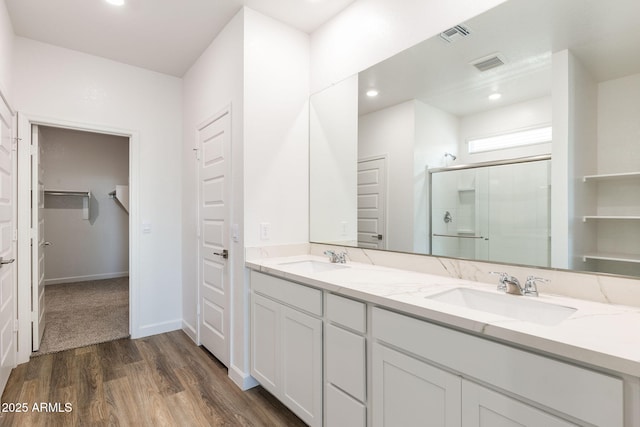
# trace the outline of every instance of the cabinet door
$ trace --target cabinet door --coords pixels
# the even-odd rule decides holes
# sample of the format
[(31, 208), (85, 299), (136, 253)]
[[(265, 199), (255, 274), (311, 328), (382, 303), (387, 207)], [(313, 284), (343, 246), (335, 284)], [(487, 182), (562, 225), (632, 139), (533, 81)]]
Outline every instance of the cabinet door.
[(282, 349), (281, 354), (283, 403), (287, 406), (305, 422), (312, 427), (322, 427), (322, 320), (310, 316), (282, 305), (281, 329)]
[(359, 401), (348, 395), (331, 384), (327, 384), (325, 390), (325, 417), (327, 427), (366, 427), (366, 407)]
[(494, 391), (463, 379), (462, 384), (462, 427), (520, 427), (525, 426), (564, 427), (575, 426), (577, 425), (566, 421)]
[(372, 393), (373, 427), (417, 426), (442, 427), (460, 426), (461, 378), (414, 358), (375, 342), (373, 349), (372, 372)]
[(280, 383), (280, 317), (281, 305), (273, 301), (256, 294), (252, 294), (251, 311), (251, 374), (262, 386), (273, 394), (277, 396)]
[(365, 338), (361, 336), (345, 330), (336, 326), (330, 324), (326, 326), (325, 335), (325, 362), (326, 378), (328, 382), (333, 384), (339, 388), (362, 402), (366, 401), (366, 349)]

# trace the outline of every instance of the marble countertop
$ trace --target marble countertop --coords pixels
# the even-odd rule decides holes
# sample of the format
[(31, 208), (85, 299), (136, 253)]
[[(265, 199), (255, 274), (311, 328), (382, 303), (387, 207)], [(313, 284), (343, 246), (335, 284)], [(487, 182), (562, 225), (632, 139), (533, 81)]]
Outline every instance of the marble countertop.
[(618, 305), (598, 303), (584, 300), (545, 294), (542, 290), (538, 298), (515, 296), (506, 297), (530, 299), (534, 301), (575, 308), (575, 312), (559, 323), (552, 326), (514, 319), (486, 312), (434, 300), (428, 297), (456, 288), (471, 288), (497, 294), (496, 286), (483, 283), (354, 262), (346, 263), (346, 268), (324, 271), (303, 270), (296, 262), (310, 260), (328, 264), (327, 258), (311, 255), (253, 259), (246, 262), (248, 268), (409, 314), (445, 325), (583, 363), (634, 376), (640, 378), (640, 308)]

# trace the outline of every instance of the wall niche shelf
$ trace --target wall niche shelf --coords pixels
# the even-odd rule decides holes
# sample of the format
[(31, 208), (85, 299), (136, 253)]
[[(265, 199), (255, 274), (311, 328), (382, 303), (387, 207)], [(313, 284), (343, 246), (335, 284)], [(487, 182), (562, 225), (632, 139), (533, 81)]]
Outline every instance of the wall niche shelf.
[(588, 216), (584, 216), (583, 218), (583, 222), (585, 222), (589, 220), (640, 220), (640, 216), (632, 215), (596, 215), (590, 216), (592, 215)]
[[(603, 228), (606, 224), (606, 230), (619, 226), (609, 224), (621, 220), (620, 226), (629, 231), (638, 229), (636, 224), (640, 225), (640, 215), (635, 215), (640, 209), (629, 197), (630, 191), (635, 192), (640, 183), (640, 172), (623, 172), (621, 173), (613, 173), (589, 175), (583, 176), (583, 181), (587, 184), (594, 183), (600, 191), (605, 193), (596, 195), (596, 206), (592, 206), (592, 209), (606, 208), (610, 210), (622, 200), (630, 201), (625, 207), (627, 212), (632, 211), (632, 215), (587, 215), (582, 217), (583, 222), (603, 223)], [(582, 257), (583, 263), (592, 260), (611, 261), (629, 264), (640, 264), (640, 254), (636, 253), (637, 249), (633, 249), (633, 236), (621, 242), (623, 252), (606, 251), (615, 247), (602, 248), (606, 250), (585, 253)], [(618, 193), (619, 184), (624, 184), (623, 189)], [(636, 233), (630, 232), (628, 235), (632, 236)], [(610, 233), (609, 230), (603, 233)]]
[(583, 177), (583, 182), (596, 181), (600, 181), (620, 179), (633, 178), (640, 178), (640, 172), (630, 172), (626, 173), (619, 173), (605, 174), (587, 175)]

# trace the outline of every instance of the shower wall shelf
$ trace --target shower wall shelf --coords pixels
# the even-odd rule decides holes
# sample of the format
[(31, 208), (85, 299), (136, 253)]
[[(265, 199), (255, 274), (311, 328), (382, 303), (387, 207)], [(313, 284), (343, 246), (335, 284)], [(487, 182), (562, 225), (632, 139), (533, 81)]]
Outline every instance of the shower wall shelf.
[(129, 214), (129, 185), (116, 185), (116, 188), (108, 194), (110, 197), (115, 199), (125, 210)]
[(45, 196), (52, 196), (59, 197), (57, 196), (66, 197), (83, 197), (82, 219), (86, 220), (90, 220), (90, 205), (91, 191), (79, 191), (57, 190), (44, 190)]

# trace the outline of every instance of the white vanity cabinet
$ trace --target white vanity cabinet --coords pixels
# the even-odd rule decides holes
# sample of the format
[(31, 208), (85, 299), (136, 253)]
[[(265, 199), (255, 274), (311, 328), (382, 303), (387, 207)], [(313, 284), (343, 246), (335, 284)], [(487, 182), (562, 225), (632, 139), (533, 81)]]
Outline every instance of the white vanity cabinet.
[(462, 380), (462, 427), (514, 427), (529, 426), (562, 427), (576, 426), (576, 424), (561, 419), (529, 405), (469, 381)]
[(372, 311), (373, 364), (372, 368), (373, 426), (390, 426), (409, 425), (442, 426), (547, 426), (592, 425), (614, 427), (623, 427), (623, 380), (576, 366), (383, 309), (374, 307)]
[(325, 425), (333, 427), (366, 427), (367, 398), (366, 357), (366, 307), (364, 303), (333, 294), (327, 293), (326, 299), (325, 356)]
[(401, 352), (374, 342), (372, 362), (372, 418), (374, 427), (411, 426), (428, 426), (459, 427), (461, 423), (461, 378)]
[(313, 427), (323, 426), (322, 415), (322, 385), (323, 359), (322, 344), (323, 337), (322, 304), (322, 291), (257, 272), (251, 271), (251, 374), (266, 389), (278, 398), (306, 423)]

